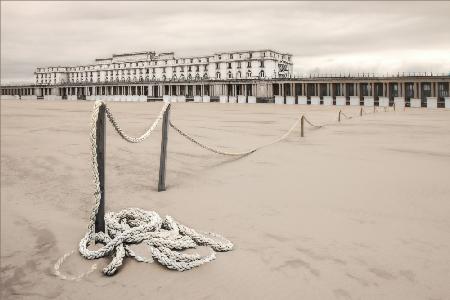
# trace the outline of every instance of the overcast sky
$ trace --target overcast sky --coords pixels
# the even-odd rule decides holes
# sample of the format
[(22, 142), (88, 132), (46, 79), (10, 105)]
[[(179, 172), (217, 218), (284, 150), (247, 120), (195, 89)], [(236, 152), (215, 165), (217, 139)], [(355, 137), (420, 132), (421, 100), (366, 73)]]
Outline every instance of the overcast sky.
[(149, 50), (160, 52), (174, 51), (177, 56), (208, 54), (218, 51), (257, 49), (271, 49), (294, 54), (294, 73), (305, 74), (313, 73), (368, 72), (382, 73), (391, 72), (450, 72), (450, 2), (264, 2), (41, 2), (7, 2), (1, 1), (1, 70), (2, 82), (32, 81), (34, 68), (41, 66), (83, 64), (92, 62), (95, 58), (108, 57), (115, 53)]

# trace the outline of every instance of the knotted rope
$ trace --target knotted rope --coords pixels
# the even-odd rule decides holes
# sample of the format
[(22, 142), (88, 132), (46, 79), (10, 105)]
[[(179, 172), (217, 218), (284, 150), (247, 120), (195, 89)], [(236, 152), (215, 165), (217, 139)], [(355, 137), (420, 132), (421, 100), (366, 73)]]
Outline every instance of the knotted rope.
[(274, 144), (283, 140), (287, 138), (290, 134), (297, 126), (300, 121), (300, 118), (297, 119), (290, 128), (287, 132), (280, 137), (268, 143), (258, 146), (246, 151), (238, 152), (230, 152), (219, 149), (205, 144), (196, 139), (187, 133), (183, 131), (174, 125), (172, 121), (169, 121), (170, 126), (178, 133), (185, 138), (195, 144), (205, 149), (214, 153), (223, 155), (232, 156), (243, 156), (248, 155), (255, 152), (260, 149)]
[(351, 119), (354, 117), (346, 115), (345, 113), (341, 111), (341, 116), (342, 116), (346, 119)]
[[(200, 233), (186, 226), (179, 223), (169, 216), (162, 218), (154, 211), (147, 211), (137, 208), (127, 208), (117, 213), (109, 212), (105, 214), (105, 232), (95, 232), (95, 221), (100, 202), (101, 196), (97, 156), (96, 126), (100, 107), (107, 105), (101, 101), (96, 101), (93, 108), (90, 137), (91, 144), (92, 166), (93, 179), (95, 187), (93, 198), (94, 204), (91, 211), (87, 232), (79, 244), (79, 252), (85, 258), (91, 260), (109, 256), (113, 259), (103, 270), (104, 275), (113, 275), (122, 264), (125, 257), (131, 257), (140, 262), (153, 263), (153, 259), (170, 269), (181, 271), (189, 270), (215, 259), (215, 251), (230, 251), (233, 247), (232, 243), (218, 234), (208, 232)], [(128, 136), (121, 130), (109, 109), (105, 107), (108, 118), (118, 133), (128, 142), (137, 143), (146, 139), (157, 126), (168, 105), (164, 104), (159, 115), (151, 127), (141, 136), (136, 138)], [(54, 267), (56, 275), (63, 279), (78, 280), (95, 270), (96, 265), (92, 266), (91, 270), (83, 274), (71, 277), (60, 272), (61, 265), (73, 252), (66, 254), (57, 261)], [(213, 251), (209, 255), (203, 256), (196, 253), (189, 254), (176, 251), (194, 248), (200, 245), (209, 246)], [(152, 258), (141, 257), (132, 250), (131, 245), (145, 242)], [(94, 241), (104, 245), (95, 251), (87, 248)]]

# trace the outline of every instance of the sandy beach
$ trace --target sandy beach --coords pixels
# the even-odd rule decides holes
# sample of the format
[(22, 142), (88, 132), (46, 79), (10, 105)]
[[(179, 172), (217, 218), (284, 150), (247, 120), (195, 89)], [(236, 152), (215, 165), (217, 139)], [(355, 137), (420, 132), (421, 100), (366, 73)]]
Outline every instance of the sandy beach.
[[(232, 252), (217, 253), (217, 260), (186, 272), (170, 271), (157, 263), (146, 264), (127, 259), (115, 277), (107, 277), (100, 272), (109, 260), (98, 259), (98, 269), (80, 281), (64, 281), (53, 275), (53, 264), (65, 253), (78, 247), (79, 241), (85, 233), (92, 204), (92, 186), (89, 137), (92, 102), (80, 101), (1, 101), (1, 299), (369, 299), (450, 299), (450, 110), (411, 109), (370, 114), (318, 129), (306, 127), (304, 139), (297, 128), (286, 140), (239, 159), (213, 154), (187, 141), (173, 130), (169, 132), (167, 171), (167, 192), (157, 192), (161, 126), (142, 144), (128, 144), (119, 137), (108, 123), (106, 155), (106, 211), (117, 211), (129, 207), (137, 207), (171, 216), (191, 227), (223, 234), (236, 245)], [(241, 151), (269, 142), (285, 133), (300, 114), (305, 113), (312, 122), (323, 123), (336, 122), (338, 107), (262, 104), (250, 105), (208, 103), (173, 103), (170, 118), (181, 128), (206, 143), (231, 151)], [(161, 109), (162, 103), (114, 103), (108, 104), (124, 130), (132, 135), (139, 135), (151, 124)], [(77, 253), (67, 260), (60, 271), (74, 275), (87, 271), (92, 264)], [(357, 116), (360, 108), (343, 107), (345, 114)]]

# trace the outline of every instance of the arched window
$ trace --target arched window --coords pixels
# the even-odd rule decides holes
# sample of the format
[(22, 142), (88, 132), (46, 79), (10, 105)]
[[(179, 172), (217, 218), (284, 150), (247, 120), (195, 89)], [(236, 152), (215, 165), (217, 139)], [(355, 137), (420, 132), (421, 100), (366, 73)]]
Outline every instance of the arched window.
[(175, 73), (172, 78), (173, 80), (177, 80), (177, 75)]
[(262, 78), (265, 77), (265, 74), (263, 70), (261, 70), (259, 76), (260, 77)]
[(217, 72), (216, 75), (216, 79), (220, 79), (221, 77), (220, 72)]
[(241, 73), (239, 70), (236, 75), (236, 78), (241, 78)]
[(192, 75), (190, 74), (189, 73), (187, 79), (190, 80), (192, 79)]
[(195, 79), (198, 80), (200, 79), (200, 75), (197, 73), (196, 72)]
[(209, 78), (208, 77), (207, 73), (204, 73), (203, 78), (205, 79)]
[(162, 78), (163, 81), (167, 80), (166, 79), (166, 75), (163, 75)]
[(252, 75), (251, 71), (248, 71), (247, 74), (247, 78), (251, 78), (252, 76)]
[(232, 73), (230, 72), (228, 72), (228, 79), (232, 79)]

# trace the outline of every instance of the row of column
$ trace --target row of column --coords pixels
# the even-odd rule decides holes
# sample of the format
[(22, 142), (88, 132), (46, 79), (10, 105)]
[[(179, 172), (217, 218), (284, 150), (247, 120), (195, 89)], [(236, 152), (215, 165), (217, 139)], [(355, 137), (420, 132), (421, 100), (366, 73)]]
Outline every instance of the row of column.
[(406, 97), (410, 98), (435, 97), (447, 97), (449, 93), (449, 83), (429, 82), (408, 82), (392, 83), (388, 82), (376, 83), (345, 83), (274, 83), (273, 86), (274, 95), (285, 96), (334, 96), (362, 96), (389, 97)]
[(226, 83), (214, 82), (207, 84), (169, 84), (110, 86), (56, 87), (31, 87), (15, 88), (1, 87), (2, 95), (34, 95), (38, 96), (50, 95), (65, 96), (74, 95), (78, 96), (109, 95), (146, 95), (152, 97), (161, 97), (165, 95), (175, 96), (182, 95), (189, 97), (198, 96), (218, 96), (222, 95), (235, 96), (241, 95), (261, 97), (286, 96), (333, 96), (354, 96), (394, 97), (417, 98), (436, 97), (443, 98), (449, 96), (449, 88), (450, 82), (371, 82), (367, 83), (361, 82), (332, 82), (326, 83), (294, 82), (274, 83), (272, 80), (248, 83)]
[(35, 95), (35, 93), (34, 88), (2, 88), (1, 90), (1, 94), (4, 95)]
[(209, 85), (160, 85), (138, 86), (131, 86), (97, 86), (75, 87), (67, 87), (59, 88), (59, 95), (64, 96), (68, 96), (72, 95), (81, 96), (108, 95), (146, 95), (152, 97), (161, 97), (164, 95), (175, 95), (198, 96), (209, 95), (210, 89)]

